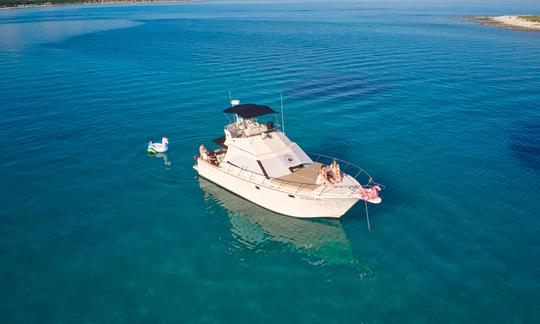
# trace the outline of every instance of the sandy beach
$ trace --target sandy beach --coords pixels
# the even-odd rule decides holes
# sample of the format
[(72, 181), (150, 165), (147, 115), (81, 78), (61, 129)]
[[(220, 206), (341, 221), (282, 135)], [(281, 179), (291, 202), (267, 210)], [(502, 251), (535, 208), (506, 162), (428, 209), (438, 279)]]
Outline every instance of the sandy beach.
[(489, 25), (501, 27), (505, 28), (525, 30), (531, 30), (540, 31), (540, 16), (520, 15), (506, 15), (502, 16), (489, 16), (467, 17), (459, 17), (465, 20), (468, 20), (480, 23), (485, 25)]
[(497, 17), (491, 17), (491, 19), (497, 22), (514, 27), (529, 29), (540, 30), (540, 22), (535, 22), (527, 19), (522, 16), (499, 16)]

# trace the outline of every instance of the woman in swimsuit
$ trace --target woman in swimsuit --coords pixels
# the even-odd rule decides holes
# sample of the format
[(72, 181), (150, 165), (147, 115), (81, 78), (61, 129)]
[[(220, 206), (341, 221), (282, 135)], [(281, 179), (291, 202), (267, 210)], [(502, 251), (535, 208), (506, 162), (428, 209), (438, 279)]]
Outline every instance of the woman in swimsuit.
[(327, 166), (323, 164), (320, 169), (319, 172), (318, 176), (316, 180), (316, 184), (322, 184), (329, 185), (333, 185), (332, 181), (329, 179), (327, 170)]
[(204, 145), (205, 144), (201, 144), (199, 148), (200, 158), (205, 161), (208, 161), (208, 152)]
[(342, 176), (340, 171), (340, 167), (335, 158), (334, 158), (332, 163), (331, 166), (331, 171), (333, 175), (333, 179), (338, 183), (342, 181)]

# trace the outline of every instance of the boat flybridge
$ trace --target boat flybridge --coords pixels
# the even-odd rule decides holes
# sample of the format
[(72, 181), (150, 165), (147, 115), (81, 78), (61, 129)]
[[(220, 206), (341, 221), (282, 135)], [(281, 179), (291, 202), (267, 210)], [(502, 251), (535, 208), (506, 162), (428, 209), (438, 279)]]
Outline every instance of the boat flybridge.
[[(202, 144), (194, 168), (200, 176), (252, 202), (275, 212), (290, 216), (305, 218), (314, 218), (318, 217), (339, 218), (360, 200), (376, 204), (381, 202), (378, 192), (382, 186), (375, 183), (364, 170), (350, 163), (319, 154), (307, 155), (297, 144), (293, 142), (272, 122), (258, 122), (257, 117), (278, 113), (269, 107), (255, 104), (242, 104), (237, 100), (231, 100), (232, 106), (223, 112), (234, 115), (234, 121), (225, 126), (224, 136), (213, 141), (222, 148), (209, 152)], [(362, 185), (359, 181), (360, 177), (364, 177), (368, 180)], [(333, 162), (332, 168), (328, 165)]]

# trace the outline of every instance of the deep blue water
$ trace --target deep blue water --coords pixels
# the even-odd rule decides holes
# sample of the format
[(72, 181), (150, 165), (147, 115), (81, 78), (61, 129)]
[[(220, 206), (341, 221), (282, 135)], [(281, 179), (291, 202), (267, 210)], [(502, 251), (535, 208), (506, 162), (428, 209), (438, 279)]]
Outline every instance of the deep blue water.
[[(210, 322), (379, 323), (385, 322), (538, 323), (540, 312), (540, 33), (500, 29), (452, 19), (456, 15), (491, 15), (523, 12), (540, 15), (540, 2), (514, 4), (498, 1), (454, 4), (398, 3), (279, 4), (211, 3), (61, 7), (0, 11), (0, 116), (2, 207), (0, 214), (0, 321), (4, 323)], [(279, 91), (284, 92), (287, 134), (307, 151), (336, 155), (362, 166), (387, 187), (382, 205), (370, 207), (371, 233), (367, 229), (363, 206), (358, 204), (340, 220), (301, 220), (275, 215), (198, 178), (191, 167), (198, 145), (221, 135), (229, 91), (244, 102), (254, 102), (279, 107)], [(148, 138), (170, 137), (169, 166), (144, 152)]]

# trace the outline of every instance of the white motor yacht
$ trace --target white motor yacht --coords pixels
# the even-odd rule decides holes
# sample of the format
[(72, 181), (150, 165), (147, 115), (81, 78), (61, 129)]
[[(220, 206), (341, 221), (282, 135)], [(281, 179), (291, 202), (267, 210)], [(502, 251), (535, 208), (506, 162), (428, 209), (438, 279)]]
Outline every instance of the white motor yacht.
[[(352, 206), (360, 200), (376, 204), (382, 202), (378, 194), (382, 186), (375, 183), (365, 170), (343, 160), (335, 159), (340, 167), (339, 175), (332, 175), (331, 167), (322, 167), (330, 164), (334, 159), (328, 156), (317, 154), (309, 155), (293, 142), (272, 122), (258, 122), (257, 117), (278, 113), (269, 107), (255, 104), (240, 104), (238, 100), (231, 100), (232, 107), (223, 111), (234, 116), (234, 120), (225, 126), (224, 136), (213, 141), (222, 147), (215, 151), (207, 151), (202, 144), (194, 168), (200, 176), (260, 206), (281, 214), (303, 218), (314, 218), (319, 217), (338, 218), (345, 214)], [(360, 177), (367, 179), (365, 185), (359, 182)], [(328, 176), (320, 176), (328, 171)]]

